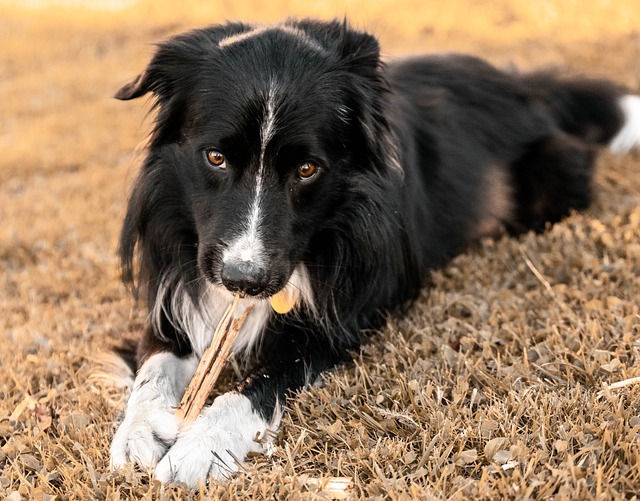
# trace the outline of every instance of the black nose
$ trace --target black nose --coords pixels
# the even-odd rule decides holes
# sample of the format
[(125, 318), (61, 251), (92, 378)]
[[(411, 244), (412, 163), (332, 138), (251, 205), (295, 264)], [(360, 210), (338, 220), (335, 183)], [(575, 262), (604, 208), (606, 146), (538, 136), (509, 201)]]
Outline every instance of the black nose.
[(234, 293), (245, 293), (254, 296), (258, 295), (267, 288), (269, 279), (269, 274), (267, 270), (250, 261), (239, 261), (227, 263), (223, 266), (221, 273), (222, 284), (230, 291)]

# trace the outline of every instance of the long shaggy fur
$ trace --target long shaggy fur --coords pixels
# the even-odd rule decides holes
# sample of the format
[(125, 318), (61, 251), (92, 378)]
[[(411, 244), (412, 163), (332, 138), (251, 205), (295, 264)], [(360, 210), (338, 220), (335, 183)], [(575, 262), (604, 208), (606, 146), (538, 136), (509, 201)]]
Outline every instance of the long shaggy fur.
[[(304, 20), (263, 27), (234, 23), (192, 31), (161, 44), (145, 72), (118, 91), (117, 98), (126, 100), (152, 93), (157, 116), (146, 157), (131, 194), (121, 237), (120, 254), (126, 282), (137, 282), (153, 315), (138, 350), (139, 365), (161, 352), (172, 352), (179, 360), (200, 355), (231, 292), (246, 291), (245, 305), (256, 303), (261, 309), (244, 340), (247, 379), (238, 390), (266, 422), (272, 422), (288, 393), (316, 379), (363, 342), (363, 331), (379, 326), (387, 312), (406, 306), (417, 296), (431, 270), (482, 236), (537, 229), (589, 204), (596, 147), (610, 143), (627, 118), (618, 103), (625, 92), (612, 83), (581, 78), (565, 79), (549, 73), (520, 74), (504, 72), (473, 56), (433, 55), (381, 63), (377, 39), (344, 23)], [(294, 311), (281, 316), (269, 311), (268, 298), (285, 287), (303, 289), (302, 300)], [(206, 155), (212, 150), (225, 156), (222, 166), (207, 164)], [(309, 179), (300, 176), (299, 166), (308, 161), (317, 169)]]

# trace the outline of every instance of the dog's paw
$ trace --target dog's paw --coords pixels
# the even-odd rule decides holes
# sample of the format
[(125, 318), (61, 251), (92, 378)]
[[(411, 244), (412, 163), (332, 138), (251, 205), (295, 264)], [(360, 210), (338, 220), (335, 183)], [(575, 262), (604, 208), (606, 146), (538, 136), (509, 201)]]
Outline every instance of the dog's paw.
[(191, 424), (179, 433), (177, 440), (158, 464), (155, 470), (156, 478), (164, 483), (181, 482), (195, 490), (209, 479), (221, 480), (229, 478), (238, 471), (241, 462), (249, 452), (262, 452), (266, 441), (269, 424), (252, 410), (250, 401), (243, 395), (231, 392), (219, 397)]
[(145, 469), (153, 468), (175, 441), (178, 434), (180, 424), (175, 412), (185, 388), (195, 371), (198, 362), (196, 356), (180, 358), (166, 351), (150, 356), (139, 370), (129, 397), (125, 416), (112, 441), (110, 462), (112, 469), (116, 469), (132, 461)]
[(110, 450), (110, 465), (112, 469), (117, 469), (132, 461), (145, 469), (153, 468), (175, 442), (179, 428), (179, 422), (173, 410), (161, 408), (144, 407), (128, 412), (113, 438)]
[(204, 484), (209, 479), (221, 480), (229, 478), (238, 471), (239, 466), (238, 461), (242, 460), (250, 450), (245, 444), (244, 440), (240, 433), (213, 427), (203, 432), (189, 430), (182, 434), (161, 460), (155, 470), (155, 478), (164, 483), (183, 483), (196, 490), (200, 484)]

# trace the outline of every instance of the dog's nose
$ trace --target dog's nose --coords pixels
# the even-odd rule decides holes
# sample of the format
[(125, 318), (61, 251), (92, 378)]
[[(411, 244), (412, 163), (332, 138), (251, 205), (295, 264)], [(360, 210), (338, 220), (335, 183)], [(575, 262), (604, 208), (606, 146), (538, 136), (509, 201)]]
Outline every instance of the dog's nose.
[(239, 261), (235, 262), (226, 263), (222, 269), (221, 274), (222, 283), (228, 290), (234, 293), (245, 293), (254, 296), (258, 295), (267, 288), (269, 277), (267, 270), (250, 261)]

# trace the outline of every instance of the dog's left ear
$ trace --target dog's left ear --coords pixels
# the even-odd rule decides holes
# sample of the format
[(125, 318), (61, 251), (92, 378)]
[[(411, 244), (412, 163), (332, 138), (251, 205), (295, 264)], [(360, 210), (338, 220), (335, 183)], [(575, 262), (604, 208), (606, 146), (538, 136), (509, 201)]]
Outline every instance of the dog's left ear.
[(372, 35), (368, 33), (356, 31), (350, 28), (345, 22), (343, 26), (343, 35), (341, 47), (341, 58), (343, 62), (347, 64), (351, 71), (362, 76), (377, 79), (379, 75), (380, 59), (380, 46), (378, 40)]
[(380, 46), (378, 40), (370, 34), (349, 29), (345, 22), (343, 34), (341, 61), (345, 64), (352, 78), (354, 85), (351, 90), (355, 93), (357, 97), (352, 104), (353, 109), (357, 110), (363, 136), (368, 145), (365, 152), (369, 157), (369, 162), (378, 172), (385, 174), (392, 172), (403, 176), (396, 138), (387, 119), (387, 112), (389, 92), (389, 87), (383, 75), (383, 64), (380, 58)]

